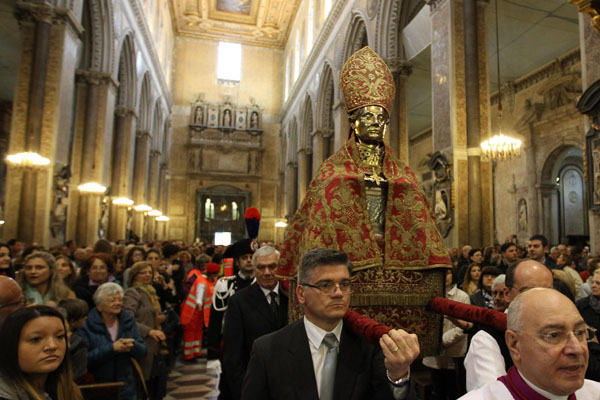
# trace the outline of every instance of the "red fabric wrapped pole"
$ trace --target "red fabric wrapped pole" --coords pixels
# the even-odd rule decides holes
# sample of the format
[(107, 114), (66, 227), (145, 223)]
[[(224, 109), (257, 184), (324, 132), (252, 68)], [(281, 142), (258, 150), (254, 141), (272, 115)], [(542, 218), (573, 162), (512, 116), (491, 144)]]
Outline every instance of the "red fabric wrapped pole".
[(355, 335), (364, 338), (373, 344), (379, 346), (379, 338), (390, 331), (391, 328), (383, 324), (377, 322), (353, 310), (349, 309), (344, 316), (344, 323), (347, 324)]
[(486, 309), (479, 307), (439, 297), (434, 297), (429, 303), (429, 308), (434, 311), (444, 315), (464, 320), (489, 326), (499, 331), (505, 331), (507, 323), (507, 315), (502, 312), (490, 309)]
[[(429, 304), (429, 308), (438, 313), (448, 316), (464, 320), (489, 326), (497, 330), (502, 331), (506, 331), (507, 318), (507, 314), (495, 310), (487, 309), (439, 297), (434, 297)], [(370, 342), (377, 345), (380, 337), (389, 332), (391, 328), (383, 324), (377, 322), (355, 311), (349, 309), (344, 316), (344, 321), (350, 328), (354, 334), (364, 338)]]

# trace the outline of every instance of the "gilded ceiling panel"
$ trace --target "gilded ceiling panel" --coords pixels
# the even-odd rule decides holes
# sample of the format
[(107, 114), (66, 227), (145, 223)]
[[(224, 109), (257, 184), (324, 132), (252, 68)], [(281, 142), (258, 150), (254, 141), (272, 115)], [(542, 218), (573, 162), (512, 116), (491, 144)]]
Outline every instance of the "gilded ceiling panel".
[(202, 39), (219, 40), (229, 40), (247, 44), (276, 48), (283, 48), (287, 39), (293, 19), (301, 0), (176, 0), (171, 3), (173, 20), (177, 35)]

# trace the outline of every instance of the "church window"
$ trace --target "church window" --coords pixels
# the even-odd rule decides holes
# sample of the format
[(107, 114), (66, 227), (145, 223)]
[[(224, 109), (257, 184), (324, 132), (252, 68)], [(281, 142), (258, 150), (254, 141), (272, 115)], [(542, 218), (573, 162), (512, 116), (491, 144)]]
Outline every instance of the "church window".
[(217, 76), (218, 81), (223, 84), (232, 83), (239, 83), (241, 76), (241, 44), (225, 42), (219, 42), (218, 53)]

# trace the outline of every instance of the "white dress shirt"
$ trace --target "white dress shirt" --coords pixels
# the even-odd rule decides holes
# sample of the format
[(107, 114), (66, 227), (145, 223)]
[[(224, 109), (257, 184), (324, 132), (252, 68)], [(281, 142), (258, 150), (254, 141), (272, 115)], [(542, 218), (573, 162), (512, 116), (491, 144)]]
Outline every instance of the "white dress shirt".
[[(309, 321), (305, 315), (304, 320), (304, 324), (309, 343), (317, 386), (317, 390), (320, 397), (321, 379), (321, 375), (327, 351), (327, 347), (322, 343), (323, 339), (328, 332)], [(331, 332), (335, 335), (339, 344), (343, 324), (343, 320), (341, 320)], [(339, 352), (339, 346), (337, 350)]]
[(278, 295), (276, 296), (279, 297), (279, 283), (278, 281), (274, 289), (272, 290), (263, 288), (263, 287), (259, 285), (263, 293), (267, 299), (267, 301), (270, 305), (271, 301), (271, 298), (269, 294), (272, 292), (274, 292)]
[(488, 383), (496, 381), (498, 377), (506, 375), (506, 366), (499, 346), (495, 339), (485, 331), (479, 330), (473, 337), (464, 361), (464, 365), (466, 370), (466, 388), (468, 392), (479, 388)]

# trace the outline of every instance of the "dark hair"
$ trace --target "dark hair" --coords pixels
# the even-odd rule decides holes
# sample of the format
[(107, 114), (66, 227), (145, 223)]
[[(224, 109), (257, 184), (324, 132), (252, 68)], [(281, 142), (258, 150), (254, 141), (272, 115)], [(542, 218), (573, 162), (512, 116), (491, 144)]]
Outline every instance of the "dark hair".
[(129, 249), (126, 254), (125, 258), (124, 269), (128, 269), (129, 268), (134, 264), (132, 258), (133, 260), (133, 256), (134, 252), (139, 251), (142, 253), (142, 258), (144, 261), (146, 254), (144, 248), (140, 246), (134, 246)]
[(215, 248), (214, 246), (210, 246), (205, 249), (204, 253), (211, 257), (215, 254)]
[(505, 253), (509, 248), (513, 246), (517, 247), (518, 246), (514, 243), (510, 242), (507, 242), (501, 245), (500, 251), (501, 253)]
[(159, 259), (162, 259), (162, 252), (157, 248), (152, 248), (148, 250), (145, 255), (145, 258), (146, 260), (149, 255), (149, 254), (154, 253), (158, 255)]
[(44, 399), (37, 391), (29, 381), (25, 373), (21, 371), (19, 364), (18, 353), (20, 337), (23, 327), (29, 322), (40, 317), (55, 317), (60, 320), (65, 330), (65, 356), (57, 369), (49, 373), (45, 385), (45, 390), (53, 399), (70, 400), (82, 399), (81, 393), (73, 380), (69, 350), (69, 343), (66, 336), (67, 331), (64, 319), (61, 313), (54, 308), (42, 305), (36, 305), (18, 310), (8, 315), (0, 329), (0, 366), (0, 370), (6, 379), (16, 387), (22, 387), (33, 399)]
[(493, 266), (487, 266), (483, 268), (482, 268), (480, 276), (478, 283), (478, 288), (483, 289), (483, 279), (485, 275), (492, 275), (496, 277), (502, 274), (501, 270)]
[[(15, 277), (14, 267), (12, 264), (12, 262), (9, 262), (9, 267), (6, 271), (6, 276), (13, 278)], [(10, 256), (12, 259), (12, 251), (9, 245), (4, 243), (0, 243), (0, 248), (2, 248), (3, 247), (8, 249), (9, 258)]]
[(58, 307), (66, 312), (66, 318), (69, 323), (80, 319), (86, 316), (89, 311), (89, 307), (86, 301), (76, 298), (68, 298), (70, 299), (65, 299), (58, 302)]
[(311, 250), (302, 257), (300, 268), (298, 270), (298, 283), (300, 284), (307, 283), (310, 279), (313, 271), (316, 267), (325, 266), (345, 265), (351, 274), (353, 266), (352, 266), (346, 253), (332, 249), (319, 248)]
[(98, 239), (94, 245), (93, 249), (93, 253), (103, 253), (112, 255), (113, 249), (113, 247), (111, 243), (107, 240), (103, 239)]
[(535, 235), (534, 235), (529, 238), (529, 241), (537, 240), (541, 241), (543, 247), (544, 247), (548, 246), (548, 242), (547, 238), (543, 235), (539, 234)]
[(469, 251), (468, 255), (469, 259), (469, 261), (471, 257), (477, 252), (481, 252), (481, 249), (477, 248), (473, 248)]
[(92, 253), (86, 260), (84, 264), (84, 271), (86, 274), (89, 270), (95, 259), (99, 259), (106, 264), (109, 274), (112, 274), (114, 271), (114, 264), (111, 256), (107, 254), (103, 253)]
[(168, 259), (179, 252), (181, 250), (179, 246), (175, 244), (171, 243), (167, 243), (167, 244), (163, 246), (163, 253), (164, 257)]
[(575, 299), (569, 287), (566, 282), (559, 278), (554, 277), (553, 280), (553, 288), (561, 293), (567, 297), (574, 303), (575, 303)]
[(19, 239), (15, 238), (11, 239), (6, 243), (10, 246), (14, 246), (17, 242), (19, 242), (23, 243), (23, 241)]

